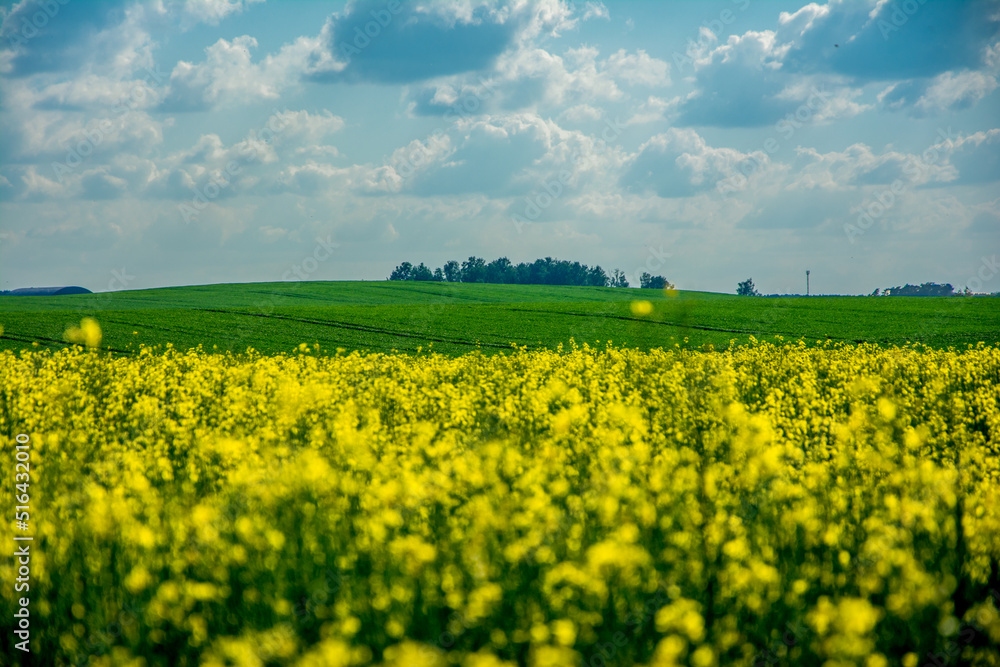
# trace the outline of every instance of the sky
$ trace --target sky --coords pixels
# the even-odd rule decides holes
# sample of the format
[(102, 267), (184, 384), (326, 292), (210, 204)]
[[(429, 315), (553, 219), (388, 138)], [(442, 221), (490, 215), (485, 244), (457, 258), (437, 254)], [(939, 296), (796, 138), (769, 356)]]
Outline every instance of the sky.
[(1000, 0), (833, 0), (811, 3), (776, 0), (566, 2), (559, 0), (320, 1), (314, 0), (24, 0), (0, 5), (0, 289), (76, 284), (97, 292), (192, 284), (297, 280), (384, 280), (401, 261), (437, 266), (474, 256), (520, 262), (548, 256), (624, 271), (635, 286), (643, 271), (664, 276), (679, 288), (732, 293), (749, 276), (762, 293), (803, 293), (808, 269), (812, 293), (859, 294), (906, 283), (947, 282), (979, 292), (1000, 292)]

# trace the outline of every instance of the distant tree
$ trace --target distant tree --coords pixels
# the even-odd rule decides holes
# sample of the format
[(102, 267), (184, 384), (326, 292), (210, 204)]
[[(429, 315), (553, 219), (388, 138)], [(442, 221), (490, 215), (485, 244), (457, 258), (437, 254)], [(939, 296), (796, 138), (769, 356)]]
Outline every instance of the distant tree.
[[(423, 263), (415, 267), (410, 262), (403, 262), (391, 273), (390, 280), (438, 281), (513, 284), (533, 284), (628, 287), (628, 283), (623, 272), (617, 269), (613, 281), (599, 265), (590, 267), (577, 261), (560, 260), (549, 257), (515, 265), (507, 257), (501, 257), (487, 263), (483, 258), (472, 256), (460, 264), (453, 260), (446, 262), (443, 267), (432, 270)], [(672, 286), (661, 276), (656, 276), (650, 286)]]
[(453, 260), (450, 260), (444, 264), (443, 271), (445, 280), (449, 282), (461, 282), (461, 268), (458, 262)]
[(530, 282), (533, 284), (551, 284), (551, 279), (550, 274), (554, 273), (553, 261), (551, 257), (547, 257), (543, 259), (537, 259), (532, 263), (530, 273)]
[(629, 287), (629, 283), (624, 273), (619, 269), (615, 269), (610, 280), (610, 287), (618, 287), (625, 288)]
[(647, 272), (644, 272), (640, 277), (640, 288), (651, 289), (660, 289), (673, 288), (672, 284), (668, 282), (666, 278), (662, 276), (653, 276)]
[(760, 293), (756, 289), (751, 277), (747, 279), (748, 280), (738, 283), (736, 294), (742, 296), (760, 296)]
[(389, 278), (389, 280), (399, 280), (403, 281), (412, 279), (412, 275), (413, 267), (411, 263), (407, 262), (403, 262), (394, 269)]
[(876, 297), (880, 295), (880, 291), (877, 287), (869, 296), (874, 296)]
[(488, 263), (485, 268), (485, 275), (484, 282), (505, 284), (515, 282), (515, 269), (507, 257), (502, 257)]
[(484, 259), (473, 256), (470, 256), (468, 260), (462, 263), (461, 278), (462, 282), (471, 283), (478, 283), (485, 282), (486, 274), (486, 264)]
[(599, 266), (594, 266), (588, 270), (587, 277), (588, 285), (592, 286), (605, 287), (609, 286), (609, 278), (605, 271)]
[(927, 282), (918, 286), (909, 284), (899, 287), (899, 286), (886, 289), (884, 294), (894, 296), (951, 296), (955, 293), (952, 284), (938, 284), (931, 282)]
[(412, 270), (410, 280), (419, 281), (430, 281), (434, 280), (433, 271), (422, 262), (417, 267)]

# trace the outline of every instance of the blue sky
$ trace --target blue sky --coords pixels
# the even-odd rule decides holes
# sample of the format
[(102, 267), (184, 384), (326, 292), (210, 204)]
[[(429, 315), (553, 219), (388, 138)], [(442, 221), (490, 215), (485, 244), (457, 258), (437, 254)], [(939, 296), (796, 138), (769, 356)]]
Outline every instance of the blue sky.
[(730, 292), (747, 276), (765, 293), (802, 292), (807, 268), (814, 293), (866, 293), (876, 288), (935, 280), (988, 292), (1000, 291), (1000, 91), (1000, 1), (917, 0), (570, 2), (556, 0), (322, 1), (206, 0), (28, 0), (0, 5), (0, 288), (76, 284), (98, 291), (203, 283), (292, 280), (384, 279), (397, 263), (505, 256), (515, 262), (550, 256), (621, 269), (636, 283), (642, 270), (664, 275), (681, 288)]

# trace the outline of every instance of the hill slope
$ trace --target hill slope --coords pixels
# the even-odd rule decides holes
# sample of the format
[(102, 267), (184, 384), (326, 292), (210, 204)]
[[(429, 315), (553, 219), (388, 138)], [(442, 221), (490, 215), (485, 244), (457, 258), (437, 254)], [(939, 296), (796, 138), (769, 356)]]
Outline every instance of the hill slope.
[[(646, 349), (674, 344), (727, 346), (732, 339), (745, 343), (750, 336), (863, 341), (894, 345), (916, 340), (934, 346), (1000, 342), (1000, 300), (989, 298), (872, 298), (866, 297), (750, 298), (702, 292), (679, 292), (672, 298), (660, 291), (564, 286), (343, 281), (339, 282), (260, 283), (194, 286), (57, 297), (0, 297), (0, 323), (4, 328), (0, 349), (21, 349), (34, 343), (60, 348), (65, 328), (91, 315), (103, 326), (105, 348), (132, 352), (140, 345), (173, 345), (181, 350), (200, 345), (238, 352), (250, 347), (266, 353), (288, 351), (304, 341), (332, 352), (335, 348), (414, 351), (419, 347), (456, 355), (480, 347), (485, 352), (509, 349), (512, 344), (551, 348), (571, 341), (603, 346), (607, 341)], [(653, 302), (653, 312), (647, 316), (634, 316), (629, 304), (638, 298)]]

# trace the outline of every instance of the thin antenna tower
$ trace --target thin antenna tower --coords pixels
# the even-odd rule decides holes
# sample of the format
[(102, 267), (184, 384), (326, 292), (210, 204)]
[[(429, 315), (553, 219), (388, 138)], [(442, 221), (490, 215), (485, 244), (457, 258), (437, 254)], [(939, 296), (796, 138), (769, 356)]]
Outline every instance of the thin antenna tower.
[(806, 270), (807, 288), (807, 296), (809, 296), (809, 282), (810, 270)]

